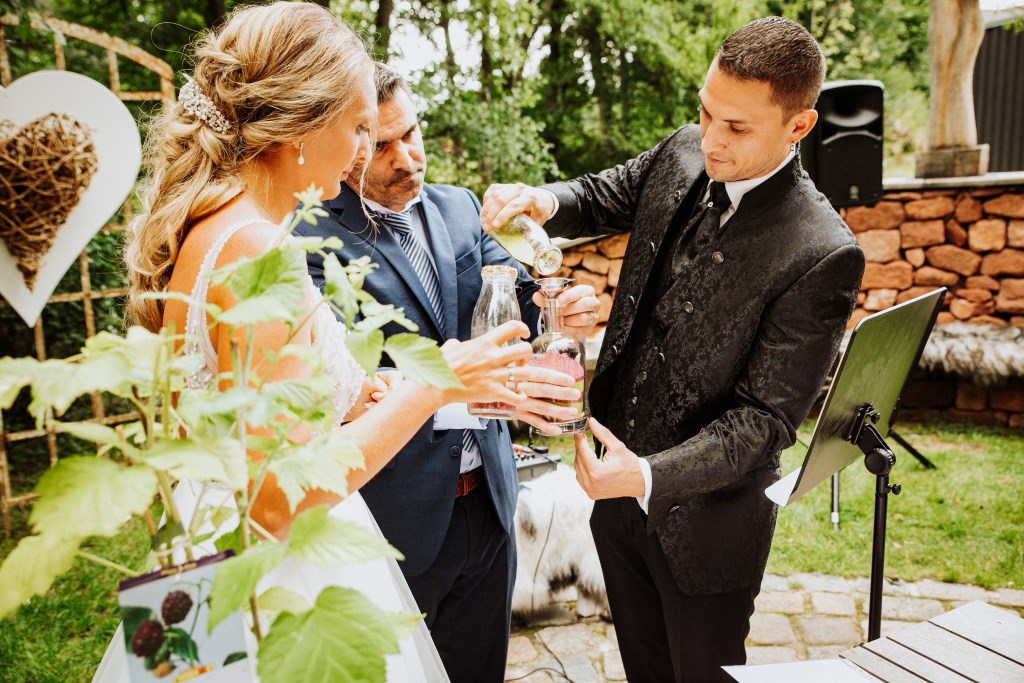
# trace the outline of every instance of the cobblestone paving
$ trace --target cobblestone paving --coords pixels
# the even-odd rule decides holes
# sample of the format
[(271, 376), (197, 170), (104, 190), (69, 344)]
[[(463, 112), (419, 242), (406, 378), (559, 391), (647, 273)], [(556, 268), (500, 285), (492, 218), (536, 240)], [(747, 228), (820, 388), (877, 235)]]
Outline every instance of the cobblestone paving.
[[(830, 658), (862, 642), (866, 638), (869, 579), (847, 579), (816, 574), (799, 574), (787, 577), (766, 575), (757, 600), (747, 643), (748, 665)], [(574, 587), (559, 593), (557, 602), (528, 623), (514, 619), (505, 680), (527, 683), (549, 682), (598, 683), (626, 680), (614, 633), (614, 625), (597, 614), (578, 614)], [(979, 600), (1024, 614), (1024, 590), (1009, 589), (987, 590), (976, 586), (944, 583), (927, 580), (914, 583), (885, 583), (881, 627), (883, 636), (973, 601)]]

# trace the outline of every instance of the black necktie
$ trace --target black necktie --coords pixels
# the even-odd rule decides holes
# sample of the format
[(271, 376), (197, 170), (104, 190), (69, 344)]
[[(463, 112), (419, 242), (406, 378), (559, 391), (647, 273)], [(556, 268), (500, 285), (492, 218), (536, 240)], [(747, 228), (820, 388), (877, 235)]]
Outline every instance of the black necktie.
[(709, 186), (709, 196), (706, 202), (698, 202), (685, 231), (688, 233), (695, 227), (707, 220), (713, 219), (714, 223), (708, 227), (718, 229), (721, 214), (725, 212), (732, 203), (723, 182), (712, 181)]

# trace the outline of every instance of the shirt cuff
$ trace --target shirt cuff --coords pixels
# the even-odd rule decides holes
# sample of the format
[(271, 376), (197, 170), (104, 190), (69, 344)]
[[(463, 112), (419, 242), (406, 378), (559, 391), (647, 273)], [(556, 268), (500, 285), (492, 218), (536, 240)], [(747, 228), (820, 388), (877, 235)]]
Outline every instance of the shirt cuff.
[(559, 209), (560, 204), (557, 195), (552, 191), (545, 188), (540, 188), (550, 193), (554, 201), (554, 208), (549, 216), (549, 219), (555, 215)]
[(636, 499), (644, 513), (648, 513), (648, 509), (649, 505), (652, 487), (652, 477), (650, 464), (645, 458), (641, 457), (639, 461), (642, 476), (644, 480), (644, 488), (645, 492), (643, 497), (637, 497)]

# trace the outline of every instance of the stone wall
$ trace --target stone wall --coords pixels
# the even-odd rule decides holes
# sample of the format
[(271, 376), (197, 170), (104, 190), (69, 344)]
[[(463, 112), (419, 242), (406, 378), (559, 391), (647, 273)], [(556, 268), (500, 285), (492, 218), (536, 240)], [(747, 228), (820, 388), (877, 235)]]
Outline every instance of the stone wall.
[[(866, 316), (945, 285), (949, 290), (937, 322), (943, 324), (958, 320), (1024, 328), (1024, 178), (1019, 173), (1015, 184), (984, 186), (984, 177), (964, 182), (964, 187), (936, 187), (937, 181), (927, 181), (928, 188), (910, 189), (898, 186), (885, 192), (882, 200), (873, 206), (844, 208), (840, 212), (864, 250), (867, 262), (861, 291), (849, 328)], [(962, 377), (921, 375), (911, 384), (904, 407), (924, 418), (947, 417), (1024, 428), (1024, 383), (1019, 378), (1000, 388), (977, 386)], [(607, 322), (629, 236), (619, 235), (565, 248), (562, 267), (556, 275), (593, 285), (601, 300), (600, 324)]]
[(844, 209), (840, 212), (863, 248), (867, 262), (858, 304), (850, 323), (851, 328), (863, 317), (942, 286), (949, 288), (938, 323), (966, 320), (1024, 327), (1024, 187), (989, 187), (962, 191), (951, 189), (890, 192), (875, 206)]

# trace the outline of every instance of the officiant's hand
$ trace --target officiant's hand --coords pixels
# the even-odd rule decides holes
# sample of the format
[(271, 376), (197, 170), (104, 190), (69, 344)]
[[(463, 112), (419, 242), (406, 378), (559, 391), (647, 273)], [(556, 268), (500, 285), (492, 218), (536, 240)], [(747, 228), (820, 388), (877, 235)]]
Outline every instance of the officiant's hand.
[(523, 364), (532, 357), (532, 346), (524, 341), (505, 345), (517, 337), (525, 339), (530, 336), (529, 328), (521, 321), (508, 321), (485, 334), (467, 341), (448, 340), (440, 347), (445, 360), (464, 386), (460, 389), (445, 390), (442, 397), (444, 403), (478, 403), (504, 402), (517, 407), (526, 397), (509, 386), (510, 380), (514, 380), (514, 373), (509, 366)]
[(535, 427), (544, 434), (553, 436), (560, 433), (560, 429), (549, 421), (569, 421), (579, 416), (579, 408), (556, 405), (550, 401), (571, 402), (581, 402), (582, 394), (574, 385), (574, 379), (571, 375), (547, 368), (528, 365), (514, 368), (515, 383), (519, 392), (525, 394), (526, 398), (516, 409), (514, 419), (523, 421)]
[(516, 215), (525, 213), (542, 226), (555, 211), (556, 205), (555, 195), (550, 191), (520, 183), (512, 184), (491, 184), (484, 193), (481, 211), (481, 224), (486, 232), (500, 226)]
[(575, 434), (576, 456), (575, 461), (576, 477), (581, 486), (592, 500), (625, 497), (642, 497), (645, 493), (645, 487), (638, 456), (627, 448), (615, 435), (592, 417), (588, 422), (596, 440), (605, 445), (604, 459), (598, 459), (584, 434)]
[[(578, 284), (560, 293), (556, 299), (563, 317), (564, 333), (582, 343), (594, 330), (598, 321), (598, 312), (601, 304), (592, 285)], [(538, 291), (533, 294), (533, 302), (540, 308), (544, 308), (545, 300), (543, 294)]]

